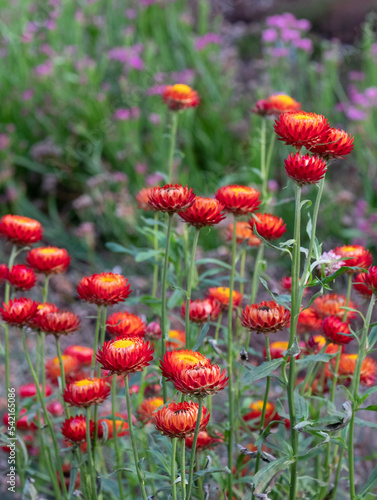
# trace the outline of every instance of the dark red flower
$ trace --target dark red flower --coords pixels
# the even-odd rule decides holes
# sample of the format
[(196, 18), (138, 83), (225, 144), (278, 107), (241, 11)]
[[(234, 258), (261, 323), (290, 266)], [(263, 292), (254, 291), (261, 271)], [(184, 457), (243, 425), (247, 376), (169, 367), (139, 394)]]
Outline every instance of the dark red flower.
[[(363, 275), (365, 277), (363, 277), (365, 285), (372, 293), (376, 295), (377, 293), (377, 266), (373, 266), (369, 267), (368, 272)], [(354, 284), (355, 288), (357, 287)]]
[(51, 334), (56, 336), (65, 335), (71, 334), (78, 330), (80, 326), (80, 321), (79, 317), (75, 314), (69, 311), (59, 311), (57, 312), (47, 312), (42, 314), (38, 314), (35, 318), (35, 323), (38, 329), (39, 329), (47, 334)]
[(127, 278), (119, 274), (109, 273), (100, 273), (88, 277), (84, 277), (79, 283), (77, 287), (78, 296), (82, 300), (99, 305), (111, 306), (120, 302), (125, 301), (131, 292)]
[(21, 216), (7, 214), (0, 219), (0, 235), (13, 243), (24, 246), (30, 244), (35, 243), (41, 240), (43, 235), (43, 230), (41, 224), (36, 220)]
[(179, 184), (167, 184), (162, 187), (158, 186), (152, 188), (148, 197), (150, 206), (155, 210), (158, 211), (170, 213), (183, 212), (192, 206), (195, 200), (195, 195), (192, 188), (184, 187)]
[(19, 290), (25, 291), (29, 290), (35, 286), (36, 280), (37, 278), (33, 270), (28, 267), (24, 265), (20, 264), (21, 265), (14, 265), (8, 273), (8, 280), (10, 284)]
[(0, 308), (0, 314), (3, 320), (10, 325), (22, 327), (30, 324), (34, 318), (37, 312), (38, 307), (38, 303), (29, 299), (25, 298), (18, 298), (13, 300), (10, 300), (8, 304), (3, 303), (3, 308)]
[(366, 284), (365, 280), (367, 273), (360, 273), (356, 275), (355, 280), (353, 283), (353, 287), (355, 291), (363, 297), (367, 299), (370, 299), (373, 294), (372, 288), (367, 284)]
[[(352, 341), (354, 337), (350, 336), (350, 332), (351, 333), (347, 322), (343, 322), (339, 317), (333, 316), (327, 316), (323, 321), (322, 325), (322, 329), (325, 336), (328, 340), (334, 343), (341, 345), (345, 345)], [(348, 335), (341, 335), (346, 334)]]
[[(212, 436), (205, 430), (198, 433), (198, 436), (196, 446), (196, 451), (200, 451), (212, 448), (216, 445), (223, 443), (225, 438), (220, 432), (215, 431), (215, 436)], [(192, 435), (185, 438), (185, 446), (192, 450), (193, 444), (193, 440), (194, 436)]]
[(298, 152), (295, 154), (292, 153), (284, 162), (285, 170), (288, 177), (296, 183), (301, 186), (308, 184), (316, 184), (325, 176), (327, 169), (326, 162), (321, 158), (317, 156), (302, 155)]
[(187, 223), (196, 227), (214, 226), (220, 222), (225, 218), (225, 214), (222, 213), (224, 206), (216, 199), (200, 197), (196, 197), (192, 206), (190, 207), (184, 212), (177, 214)]
[(5, 264), (1, 264), (0, 267), (0, 283), (7, 281), (8, 277), (9, 269), (8, 271), (8, 266)]
[(267, 240), (274, 240), (280, 238), (286, 231), (286, 225), (281, 217), (266, 213), (257, 213), (248, 221), (252, 231), (255, 227), (257, 233), (263, 238)]
[[(65, 420), (61, 428), (61, 432), (66, 439), (72, 443), (84, 443), (86, 440), (86, 417), (82, 415), (78, 415)], [(95, 428), (95, 423), (92, 421), (90, 421), (90, 435), (93, 439)]]
[[(25, 385), (20, 386), (19, 393), (20, 398), (26, 398), (35, 397), (37, 393), (37, 389), (35, 384), (34, 383), (30, 383)], [(45, 396), (48, 397), (52, 394), (52, 390), (51, 386), (47, 384), (45, 387)], [(40, 385), (41, 393), (42, 391), (42, 386)]]
[(343, 130), (342, 129), (330, 128), (324, 138), (323, 143), (318, 143), (311, 147), (311, 151), (318, 155), (322, 156), (326, 158), (342, 158), (347, 155), (350, 154), (354, 147), (354, 138)]

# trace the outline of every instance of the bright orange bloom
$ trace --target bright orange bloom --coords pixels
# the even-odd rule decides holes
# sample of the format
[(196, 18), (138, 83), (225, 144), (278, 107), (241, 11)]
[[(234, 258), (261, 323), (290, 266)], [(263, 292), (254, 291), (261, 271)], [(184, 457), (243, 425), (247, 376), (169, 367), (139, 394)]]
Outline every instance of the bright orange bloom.
[(302, 309), (298, 317), (297, 332), (301, 334), (305, 333), (309, 331), (319, 331), (321, 327), (322, 323), (322, 318), (318, 316), (316, 312), (313, 308), (309, 307), (309, 308)]
[(169, 333), (169, 339), (173, 339), (171, 341), (167, 341), (166, 344), (166, 348), (176, 350), (174, 349), (180, 348), (184, 346), (186, 341), (185, 335), (185, 331), (181, 330), (170, 330)]
[(286, 225), (281, 217), (266, 213), (257, 213), (254, 217), (249, 220), (249, 224), (252, 230), (256, 228), (257, 233), (262, 237), (267, 240), (274, 240), (280, 238), (286, 231)]
[[(334, 252), (342, 257), (345, 266), (367, 268), (371, 265), (373, 261), (373, 257), (369, 250), (360, 245), (343, 245), (345, 246), (335, 248)], [(356, 271), (347, 271), (351, 273)]]
[[(257, 247), (261, 245), (261, 240), (256, 236), (253, 233), (248, 222), (244, 221), (236, 221), (236, 243), (241, 244), (247, 241), (250, 247)], [(225, 236), (228, 241), (232, 241), (233, 231), (234, 224), (230, 223), (226, 230)]]
[(24, 291), (29, 290), (35, 286), (37, 277), (32, 269), (22, 264), (14, 265), (8, 273), (7, 279), (11, 285), (19, 290)]
[(299, 110), (301, 108), (301, 104), (289, 96), (284, 94), (273, 94), (267, 100), (262, 99), (257, 101), (254, 108), (250, 110), (252, 112), (261, 115), (261, 116), (270, 115)]
[[(165, 435), (171, 438), (184, 438), (194, 433), (196, 424), (198, 417), (198, 403), (190, 402), (191, 403), (186, 402), (178, 403), (172, 402), (156, 411), (153, 416), (153, 422), (156, 428)], [(206, 429), (210, 416), (207, 409), (203, 407), (199, 430), (202, 431)]]
[[(209, 435), (207, 431), (205, 430), (198, 433), (196, 448), (197, 451), (200, 451), (212, 448), (215, 445), (223, 443), (225, 438), (220, 432), (215, 431), (216, 437)], [(192, 435), (185, 438), (185, 446), (192, 450), (194, 436)]]
[[(249, 409), (250, 407), (251, 411), (242, 417), (244, 421), (248, 422), (252, 421), (249, 425), (251, 430), (257, 430), (260, 428), (262, 412), (263, 408), (263, 402), (261, 399), (250, 404)], [(280, 416), (277, 414), (275, 406), (273, 403), (267, 402), (265, 415), (264, 428), (265, 428), (274, 420), (280, 420)]]
[(325, 142), (330, 128), (327, 120), (324, 116), (313, 113), (308, 113), (304, 111), (295, 111), (281, 114), (275, 122), (274, 129), (280, 140), (284, 141), (285, 144), (294, 146), (298, 148), (305, 146), (308, 150), (315, 145)]
[[(373, 294), (372, 288), (366, 283), (366, 279), (367, 273), (360, 273), (356, 275), (355, 280), (353, 283), (353, 287), (356, 292), (366, 299), (370, 299)], [(372, 266), (375, 267), (377, 266)]]
[(350, 154), (354, 147), (354, 138), (343, 130), (342, 129), (330, 128), (323, 141), (323, 143), (318, 143), (311, 147), (311, 151), (318, 155), (322, 156), (326, 158), (342, 158), (347, 155)]
[(142, 370), (151, 363), (149, 363), (153, 358), (154, 349), (150, 343), (139, 337), (130, 337), (126, 338), (118, 337), (114, 340), (108, 341), (103, 344), (102, 349), (99, 349), (96, 356), (97, 360), (105, 370), (109, 370), (111, 374), (116, 374), (124, 376)]
[(198, 93), (186, 84), (176, 84), (172, 86), (166, 86), (163, 92), (162, 96), (164, 101), (168, 107), (172, 111), (180, 111), (191, 107), (196, 108), (200, 103), (200, 99)]
[[(319, 353), (328, 341), (323, 335), (313, 335), (315, 336), (310, 336), (306, 344), (306, 349), (305, 347), (306, 354), (310, 354), (314, 353), (315, 354)], [(325, 353), (337, 353), (340, 347), (334, 343), (330, 343), (326, 345)], [(341, 346), (342, 351), (344, 348), (344, 346)]]
[[(189, 313), (189, 320), (193, 322), (200, 323), (208, 322), (208, 315), (211, 321), (215, 321), (218, 317), (221, 311), (221, 307), (219, 302), (210, 298), (202, 300), (198, 299), (194, 301), (190, 300)], [(185, 318), (186, 312), (186, 301), (182, 306), (181, 310), (181, 314), (183, 318)]]
[(35, 243), (41, 240), (43, 235), (43, 230), (41, 224), (36, 220), (21, 216), (7, 214), (0, 219), (0, 235), (13, 243), (24, 246), (30, 244)]
[(144, 423), (151, 423), (153, 420), (153, 415), (156, 410), (164, 404), (163, 398), (159, 397), (153, 397), (149, 398), (145, 398), (137, 410), (137, 414), (140, 420)]
[(38, 303), (30, 299), (24, 298), (18, 298), (13, 300), (9, 300), (8, 304), (3, 303), (3, 308), (0, 308), (0, 314), (3, 320), (10, 325), (16, 326), (20, 327), (30, 325), (36, 314), (37, 313)]
[(93, 405), (99, 405), (110, 395), (110, 385), (107, 380), (100, 378), (94, 378), (92, 379), (84, 379), (68, 384), (65, 389), (63, 396), (65, 402), (72, 406), (79, 407), (87, 407)]
[[(34, 383), (30, 383), (25, 385), (20, 386), (19, 390), (19, 394), (20, 398), (26, 398), (35, 397), (37, 393), (37, 389), (35, 384)], [(45, 396), (48, 397), (52, 394), (52, 390), (51, 386), (47, 384), (45, 387)], [(42, 386), (40, 385), (41, 393), (42, 391)]]
[[(339, 295), (335, 293), (333, 294), (326, 294), (315, 299), (312, 305), (313, 309), (319, 318), (323, 319), (327, 316), (336, 316), (342, 319), (345, 311), (344, 307), (346, 303), (346, 297), (343, 295)], [(356, 312), (352, 311), (347, 311), (347, 321), (353, 320), (356, 316)], [(348, 308), (349, 307), (352, 309), (356, 309), (357, 305), (352, 301), (350, 299)]]
[[(57, 379), (61, 376), (60, 364), (59, 363), (59, 359), (57, 356), (47, 361), (45, 366), (46, 370), (46, 375), (53, 383), (57, 383)], [(75, 373), (79, 365), (77, 358), (69, 355), (62, 355), (63, 365), (64, 371), (66, 378), (66, 382), (68, 376)]]
[[(208, 296), (214, 299), (220, 303), (223, 309), (227, 309), (229, 307), (230, 293), (230, 289), (226, 287), (219, 287), (215, 288), (210, 288), (208, 291)], [(233, 298), (233, 308), (237, 308), (240, 304), (242, 300), (243, 296), (240, 292), (233, 290), (232, 296)]]
[[(61, 428), (61, 432), (66, 439), (72, 443), (84, 443), (86, 440), (86, 417), (82, 415), (78, 415), (65, 420)], [(95, 428), (95, 423), (90, 419), (90, 435), (93, 439)]]
[(116, 312), (108, 317), (107, 322), (107, 331), (112, 335), (122, 337), (137, 337), (135, 336), (143, 337), (145, 336), (146, 328), (146, 324), (139, 316), (125, 312)]
[[(274, 359), (283, 358), (285, 354), (284, 353), (288, 350), (289, 342), (285, 341), (279, 341), (275, 342), (270, 343), (270, 349), (271, 359)], [(267, 353), (266, 348), (264, 350), (264, 357), (266, 357)]]
[[(115, 413), (116, 418), (115, 423), (116, 433), (118, 437), (124, 436), (129, 434), (129, 425), (124, 416), (119, 413)], [(112, 418), (102, 418), (98, 420), (99, 427), (101, 423), (106, 423), (108, 430), (108, 439), (113, 439), (114, 435), (114, 424)]]
[(82, 300), (99, 305), (111, 306), (120, 302), (125, 301), (131, 292), (127, 278), (119, 274), (109, 273), (100, 273), (88, 277), (84, 277), (79, 283), (77, 287), (78, 296)]
[(8, 266), (5, 264), (1, 264), (0, 267), (0, 283), (1, 283), (5, 282), (8, 278), (9, 270), (8, 271)]
[(264, 301), (259, 304), (248, 305), (242, 312), (241, 319), (241, 324), (246, 328), (257, 333), (270, 333), (279, 331), (289, 325), (290, 321), (290, 312), (282, 306), (273, 301)]
[(291, 153), (284, 161), (285, 170), (288, 177), (300, 186), (318, 183), (325, 175), (327, 171), (327, 166), (325, 161), (321, 158), (316, 156), (302, 155), (298, 152), (295, 154)]
[(195, 200), (195, 195), (192, 188), (184, 187), (179, 184), (167, 184), (161, 187), (159, 186), (152, 188), (148, 197), (150, 206), (155, 210), (172, 214), (178, 212), (183, 212), (192, 206)]
[[(347, 322), (343, 322), (339, 317), (333, 316), (327, 316), (323, 321), (322, 325), (322, 329), (325, 336), (328, 340), (336, 344), (342, 345), (346, 345), (354, 339), (350, 334), (351, 333)], [(348, 335), (342, 335), (346, 333)]]
[(54, 247), (38, 247), (40, 248), (35, 248), (28, 252), (26, 259), (27, 263), (31, 267), (37, 272), (43, 273), (47, 275), (52, 274), (56, 274), (64, 272), (69, 266), (71, 259), (66, 249)]
[(219, 223), (225, 218), (225, 214), (222, 213), (224, 206), (219, 201), (215, 199), (197, 196), (194, 201), (193, 205), (183, 212), (178, 214), (185, 222), (198, 228), (209, 226), (213, 226)]
[(219, 188), (215, 196), (218, 201), (223, 205), (226, 211), (234, 214), (235, 216), (248, 214), (253, 212), (258, 209), (261, 203), (260, 194), (257, 190), (249, 186), (237, 185), (230, 185)]
[(199, 398), (216, 393), (223, 389), (227, 386), (229, 377), (226, 377), (226, 370), (221, 371), (219, 365), (212, 365), (209, 359), (198, 352), (183, 350), (181, 351), (174, 351), (165, 353), (163, 360), (160, 360), (160, 366), (162, 374), (166, 379), (172, 381), (176, 389), (185, 394)]
[(93, 349), (89, 347), (78, 345), (71, 345), (66, 348), (64, 352), (65, 355), (69, 355), (72, 356), (77, 359), (81, 366), (90, 366), (93, 356)]
[[(367, 356), (362, 363), (361, 369), (360, 380), (360, 384), (367, 386), (371, 386), (376, 383), (377, 375), (377, 362), (371, 357)], [(357, 354), (343, 354), (341, 357), (339, 367), (339, 373), (338, 371), (340, 377), (348, 377), (350, 381), (354, 373), (358, 356)]]
[(60, 311), (56, 312), (46, 312), (42, 314), (36, 315), (35, 320), (35, 324), (39, 330), (43, 331), (47, 334), (51, 334), (56, 336), (72, 334), (78, 330), (80, 326), (80, 321), (79, 317), (75, 314), (69, 311)]
[(152, 188), (142, 188), (136, 195), (136, 199), (138, 206), (138, 208), (143, 210), (145, 211), (149, 211), (153, 209), (153, 208), (149, 203), (149, 196), (152, 190)]

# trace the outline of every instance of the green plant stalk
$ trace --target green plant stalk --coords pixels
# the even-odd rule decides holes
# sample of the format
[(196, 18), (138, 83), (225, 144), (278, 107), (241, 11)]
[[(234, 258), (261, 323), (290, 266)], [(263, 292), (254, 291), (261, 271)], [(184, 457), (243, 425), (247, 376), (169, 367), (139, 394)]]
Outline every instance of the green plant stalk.
[[(4, 325), (5, 335), (5, 368), (6, 390), (6, 394), (8, 398), (8, 396), (10, 385), (10, 368), (9, 345), (9, 327), (7, 323)], [(8, 264), (8, 269), (11, 270), (13, 266), (14, 260), (16, 256), (16, 252), (17, 248), (16, 245), (13, 245), (9, 259)], [(9, 303), (10, 285), (7, 280), (5, 287), (4, 301), (7, 305)]]
[(199, 398), (198, 401), (199, 402), (198, 413), (195, 429), (193, 440), (190, 462), (189, 471), (188, 487), (187, 491), (186, 500), (191, 500), (191, 495), (193, 483), (194, 466), (195, 460), (195, 453), (202, 416), (203, 410), (203, 398)]
[[(36, 334), (40, 335), (41, 341), (41, 358), (42, 378), (42, 393), (45, 394), (46, 381), (45, 360), (45, 332), (40, 331), (42, 332)], [(47, 302), (49, 285), (50, 275), (46, 275), (45, 280), (44, 286), (42, 292), (43, 304)]]
[(93, 355), (91, 363), (90, 377), (93, 378), (94, 376), (96, 357), (96, 355), (98, 347), (99, 335), (101, 320), (102, 310), (102, 306), (98, 306), (97, 311), (97, 317), (95, 330), (95, 334), (93, 350)]
[[(266, 163), (265, 172), (266, 178), (268, 183), (269, 173), (269, 172), (271, 164), (272, 156), (276, 139), (276, 134), (273, 132), (270, 139), (270, 142), (268, 150)], [(265, 207), (267, 206), (267, 202), (265, 202)]]
[(218, 342), (220, 328), (223, 314), (222, 310), (219, 315), (218, 320), (216, 325), (215, 334), (215, 341)]
[(96, 476), (95, 469), (93, 461), (91, 446), (90, 419), (90, 411), (91, 407), (88, 405), (86, 412), (86, 433), (87, 453), (87, 457), (89, 468), (90, 481), (91, 487), (91, 497), (93, 500), (97, 498)]
[[(300, 240), (301, 218), (301, 186), (295, 185), (295, 210), (294, 233), (294, 239), (292, 259), (292, 269), (291, 274), (292, 278), (291, 299), (291, 319), (289, 345), (289, 350), (292, 346), (295, 339), (297, 327), (298, 317), (300, 310), (299, 287), (300, 261)], [(296, 500), (297, 480), (297, 471), (298, 459), (297, 455), (298, 449), (298, 433), (294, 429), (296, 422), (296, 414), (294, 398), (294, 392), (296, 385), (295, 356), (290, 357), (287, 393), (288, 398), (289, 414), (291, 425), (291, 443), (294, 461), (291, 466), (290, 488), (289, 499)]]
[(342, 463), (344, 452), (344, 448), (341, 448), (339, 453), (338, 460), (338, 464), (335, 476), (334, 484), (331, 498), (332, 500), (336, 500), (337, 490), (340, 478), (341, 469), (342, 467)]
[[(152, 298), (156, 298), (157, 294), (158, 278), (159, 264), (158, 266), (157, 256), (155, 256), (154, 261), (153, 283), (152, 288)], [(154, 226), (153, 245), (154, 251), (157, 252), (158, 250), (158, 240), (157, 236), (158, 226), (157, 222), (158, 220), (158, 212), (154, 212), (154, 219), (155, 223)]]
[[(56, 464), (62, 486), (63, 492), (63, 497), (68, 500), (66, 485), (65, 487), (64, 475), (62, 469), (62, 464), (60, 458), (56, 439), (53, 427), (50, 418), (49, 414), (46, 408), (45, 402), (40, 387), (38, 379), (30, 358), (29, 353), (27, 349), (25, 335), (24, 331), (21, 332), (22, 338), (22, 342), (27, 362), (32, 375), (33, 380), (36, 387), (37, 396), (40, 404), (41, 404), (44, 416), (44, 420), (47, 424), (53, 444), (55, 454)], [(56, 480), (55, 475), (53, 475), (52, 480), (53, 485)], [(59, 486), (57, 486), (58, 491), (60, 492)], [(60, 493), (58, 497), (60, 499)]]
[(260, 169), (261, 167), (262, 189), (262, 197), (263, 203), (265, 203), (268, 195), (267, 190), (267, 185), (268, 179), (266, 169), (266, 118), (262, 117), (260, 142), (261, 148), (261, 164)]
[[(352, 287), (352, 279), (353, 275), (350, 273), (348, 276), (347, 285), (346, 300), (345, 307), (347, 308), (349, 305)], [(347, 319), (348, 311), (349, 310), (345, 309), (343, 315), (342, 320), (344, 323)]]
[(358, 394), (360, 382), (360, 377), (362, 365), (366, 355), (366, 348), (372, 313), (376, 298), (376, 296), (372, 295), (369, 305), (366, 317), (358, 354), (354, 375), (352, 381), (351, 388), (351, 392), (353, 396), (352, 411), (352, 415), (349, 427), (348, 452), (350, 487), (350, 500), (356, 500), (354, 471), (354, 445), (353, 441), (354, 435), (354, 431), (355, 415), (358, 408)]
[[(55, 338), (56, 344), (57, 354), (59, 361), (60, 369), (61, 375), (60, 373), (61, 381), (61, 392), (63, 396), (64, 392), (66, 386), (65, 377), (64, 366), (61, 349), (60, 343), (60, 339), (58, 335), (56, 335)], [(66, 416), (66, 418), (70, 418), (70, 412), (67, 404), (63, 401), (64, 408)]]
[[(243, 298), (244, 292), (244, 284), (245, 286), (244, 280), (245, 274), (246, 254), (246, 250), (244, 247), (241, 251), (240, 264), (240, 273), (239, 271), (241, 281), (240, 282), (240, 287), (239, 291)], [(241, 324), (240, 319), (237, 314), (236, 325), (236, 333), (237, 339), (241, 328)]]
[[(198, 477), (198, 492), (197, 490), (199, 500), (204, 500), (203, 487), (204, 481), (204, 477), (206, 476), (200, 476), (202, 477)], [(200, 452), (198, 449), (196, 452), (196, 470), (199, 471), (200, 471)]]
[[(100, 338), (100, 347), (101, 345), (101, 348), (105, 341), (106, 331), (107, 311), (107, 306), (103, 306), (102, 317), (101, 331)], [(100, 377), (101, 373), (101, 368), (100, 364), (98, 364), (97, 371), (97, 377)]]
[(176, 456), (177, 444), (178, 438), (173, 438), (172, 441), (172, 446), (171, 467), (171, 478), (172, 496), (173, 500), (177, 500), (177, 496), (176, 479)]
[[(111, 390), (112, 416), (113, 428), (113, 436), (117, 468), (120, 469), (122, 466), (122, 459), (119, 447), (118, 439), (118, 435), (116, 425), (116, 382), (117, 376), (113, 375), (112, 385)], [(119, 496), (120, 500), (123, 500), (124, 498), (122, 483), (122, 471), (118, 470), (117, 473), (118, 484), (119, 492)]]
[(185, 500), (186, 492), (186, 480), (185, 459), (185, 439), (182, 439), (181, 442), (181, 492), (181, 496), (182, 500)]
[[(252, 289), (250, 299), (250, 304), (254, 304), (255, 302), (259, 286), (259, 271), (261, 263), (263, 258), (264, 249), (264, 245), (265, 244), (261, 243), (258, 250), (254, 266), (254, 271), (252, 281)], [(246, 339), (246, 344), (245, 346), (246, 350), (249, 348), (251, 336), (251, 331), (248, 331)]]
[[(161, 360), (164, 356), (166, 351), (166, 339), (168, 335), (167, 328), (167, 302), (166, 298), (167, 280), (167, 276), (169, 259), (170, 245), (172, 225), (173, 214), (168, 213), (168, 222), (166, 238), (166, 243), (164, 261), (162, 279), (162, 285), (161, 308)], [(165, 404), (167, 400), (167, 394), (166, 381), (164, 377), (162, 377), (163, 398)]]
[(145, 489), (144, 480), (140, 470), (139, 461), (136, 442), (135, 439), (132, 420), (132, 412), (130, 396), (129, 385), (129, 378), (127, 374), (124, 378), (125, 382), (125, 387), (127, 407), (128, 422), (129, 428), (129, 433), (134, 456), (135, 466), (143, 499), (143, 500), (147, 500), (147, 495)]
[(186, 349), (191, 349), (192, 345), (191, 346), (189, 313), (191, 297), (192, 289), (192, 285), (195, 266), (195, 258), (200, 230), (200, 228), (195, 227), (195, 233), (193, 241), (189, 271), (187, 279), (186, 307), (185, 316), (185, 325), (186, 345)]
[(178, 124), (178, 117), (179, 113), (175, 111), (171, 112), (171, 132), (169, 152), (168, 161), (168, 183), (172, 183), (173, 181), (173, 171), (174, 155), (176, 143), (177, 130)]
[[(149, 471), (153, 473), (156, 472), (155, 464), (154, 463), (151, 456), (148, 452), (149, 448), (148, 440), (147, 427), (145, 424), (143, 427), (144, 446), (146, 451), (146, 458), (149, 470)], [(155, 483), (153, 478), (154, 477), (150, 478), (150, 482), (152, 491), (152, 496), (156, 494), (156, 490)], [(143, 373), (146, 371), (145, 369)]]

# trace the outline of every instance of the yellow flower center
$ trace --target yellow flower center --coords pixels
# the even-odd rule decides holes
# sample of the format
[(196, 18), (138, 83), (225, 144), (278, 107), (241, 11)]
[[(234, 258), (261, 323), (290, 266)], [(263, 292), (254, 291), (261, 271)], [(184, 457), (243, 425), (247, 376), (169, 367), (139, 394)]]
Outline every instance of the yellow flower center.
[(191, 88), (187, 85), (183, 84), (176, 84), (173, 86), (173, 90), (176, 92), (184, 94), (188, 94), (191, 92)]
[(116, 280), (118, 279), (111, 276), (100, 276), (102, 277), (98, 277), (97, 280), (104, 283), (113, 283), (119, 280)]
[(350, 354), (346, 356), (348, 357), (347, 358), (351, 360), (357, 360), (358, 356), (357, 354)]
[(59, 252), (59, 249), (55, 247), (49, 247), (45, 248), (40, 248), (39, 251), (42, 255), (50, 255)]
[(95, 383), (93, 380), (87, 379), (83, 379), (78, 381), (74, 384), (78, 387), (88, 387), (96, 384)]
[(239, 194), (249, 194), (251, 191), (253, 189), (245, 186), (236, 186), (231, 188), (231, 191), (238, 195)]
[(306, 121), (313, 121), (313, 117), (307, 114), (303, 113), (295, 113), (293, 116), (293, 117), (295, 120)]
[[(258, 400), (257, 402), (251, 403), (250, 408), (254, 410), (261, 411), (263, 410), (263, 400)], [(266, 407), (266, 411), (268, 411), (272, 409), (272, 404), (268, 402), (267, 401)]]
[(289, 96), (284, 94), (281, 94), (277, 95), (272, 95), (270, 99), (272, 103), (282, 104), (287, 106), (296, 104), (295, 103), (295, 100)]
[(325, 337), (324, 337), (320, 335), (316, 335), (313, 337), (315, 342), (321, 347), (325, 345), (326, 341)]
[(118, 349), (127, 348), (135, 345), (135, 342), (131, 340), (127, 339), (122, 339), (115, 341), (112, 345), (113, 348)]
[(150, 404), (151, 408), (154, 410), (158, 408), (164, 404), (164, 402), (162, 398), (156, 398), (152, 400), (151, 399)]
[(287, 350), (288, 346), (288, 342), (282, 341), (278, 342), (275, 342), (271, 344), (271, 348), (273, 348)]
[(342, 252), (349, 253), (347, 252), (351, 253), (356, 251), (360, 249), (359, 248), (354, 246), (350, 246), (352, 245), (348, 246), (344, 246), (341, 248)]
[(227, 298), (231, 297), (230, 296), (230, 289), (228, 288), (222, 287), (220, 287), (217, 289), (220, 294)]
[(13, 220), (22, 224), (26, 225), (31, 228), (34, 227), (38, 226), (38, 222), (34, 220), (27, 217), (21, 216), (12, 216)]
[(196, 364), (200, 362), (201, 360), (200, 358), (194, 355), (186, 353), (177, 352), (175, 356), (180, 361), (186, 362), (188, 364)]

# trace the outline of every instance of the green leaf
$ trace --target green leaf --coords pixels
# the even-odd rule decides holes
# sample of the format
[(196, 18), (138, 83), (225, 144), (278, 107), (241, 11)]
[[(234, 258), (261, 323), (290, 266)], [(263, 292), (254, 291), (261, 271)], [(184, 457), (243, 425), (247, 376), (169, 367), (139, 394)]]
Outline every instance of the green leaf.
[(363, 498), (368, 492), (369, 491), (377, 485), (377, 466), (376, 466), (369, 477), (367, 481), (362, 489), (359, 493), (358, 498)]
[(162, 255), (164, 253), (160, 250), (150, 250), (143, 252), (139, 252), (135, 257), (135, 262), (142, 262), (158, 255)]
[(370, 406), (363, 408), (359, 408), (359, 410), (375, 411), (376, 413), (377, 409), (377, 405), (370, 405)]
[(294, 402), (296, 410), (296, 416), (298, 420), (304, 419), (305, 421), (309, 416), (309, 408), (307, 400), (302, 396), (301, 396), (299, 392), (300, 388), (298, 387), (297, 386), (294, 392)]
[(178, 303), (182, 298), (185, 292), (181, 289), (175, 289), (174, 293), (172, 295), (168, 300), (167, 302), (167, 306), (169, 309), (173, 309)]
[(367, 390), (360, 399), (360, 403), (362, 403), (366, 399), (372, 394), (377, 391), (377, 386), (373, 387), (372, 387)]
[(259, 276), (258, 276), (260, 281), (270, 295), (271, 295), (275, 302), (279, 304), (279, 305), (283, 305), (286, 309), (290, 310), (291, 296), (287, 294), (284, 294), (280, 295), (275, 293), (271, 291), (270, 290), (267, 283), (264, 279)]
[(105, 245), (107, 249), (115, 253), (125, 253), (131, 255), (135, 255), (135, 250), (132, 250), (125, 247), (115, 242), (106, 242)]
[(210, 324), (209, 323), (209, 315), (208, 318), (207, 322), (203, 327), (198, 338), (197, 342), (194, 347), (193, 350), (193, 351), (197, 351), (201, 345), (204, 340), (205, 337), (208, 332)]
[(194, 473), (194, 478), (202, 477), (203, 476), (207, 474), (215, 473), (219, 473), (226, 472), (224, 473), (229, 474), (231, 473), (228, 467), (226, 466), (225, 466), (221, 468), (216, 468), (214, 467), (206, 469), (201, 470)]
[(261, 469), (255, 474), (253, 480), (254, 488), (254, 493), (260, 493), (264, 492), (267, 488), (273, 477), (278, 473), (288, 468), (290, 464), (294, 463), (294, 459), (286, 457), (283, 457), (271, 462), (265, 467)]
[(377, 340), (377, 326), (374, 326), (371, 330), (368, 336), (368, 344), (370, 349), (373, 348), (373, 347)]
[(215, 264), (227, 269), (231, 269), (231, 265), (228, 264), (220, 260), (212, 258), (205, 258), (195, 261), (196, 265), (207, 264)]
[(280, 366), (284, 362), (284, 358), (279, 358), (274, 360), (264, 362), (260, 365), (256, 367), (249, 367), (248, 371), (244, 373), (241, 379), (241, 386), (243, 387), (248, 386), (260, 379), (264, 378), (268, 376)]
[(328, 362), (338, 353), (320, 353), (313, 355), (309, 355), (301, 359), (296, 359), (296, 363), (300, 365), (300, 369), (306, 367), (312, 363), (323, 362)]

